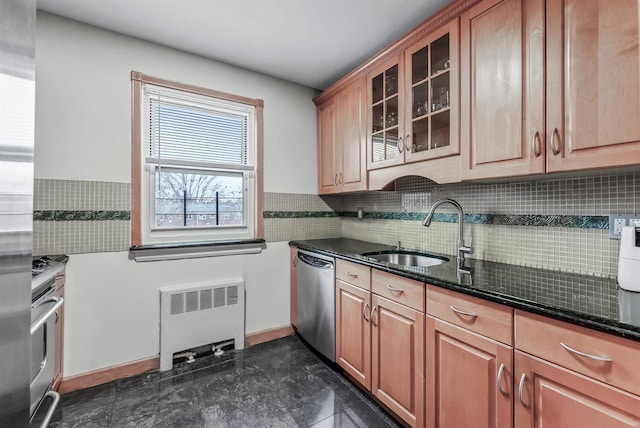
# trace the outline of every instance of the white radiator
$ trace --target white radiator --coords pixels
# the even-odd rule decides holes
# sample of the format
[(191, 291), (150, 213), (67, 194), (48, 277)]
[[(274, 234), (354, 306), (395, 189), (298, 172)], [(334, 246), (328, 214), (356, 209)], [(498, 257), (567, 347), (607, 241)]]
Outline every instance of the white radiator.
[(227, 340), (234, 339), (236, 349), (244, 349), (245, 312), (245, 298), (244, 281), (240, 279), (232, 279), (226, 281), (196, 285), (188, 285), (164, 287), (160, 289), (160, 370), (165, 371), (172, 368), (173, 354), (193, 348)]

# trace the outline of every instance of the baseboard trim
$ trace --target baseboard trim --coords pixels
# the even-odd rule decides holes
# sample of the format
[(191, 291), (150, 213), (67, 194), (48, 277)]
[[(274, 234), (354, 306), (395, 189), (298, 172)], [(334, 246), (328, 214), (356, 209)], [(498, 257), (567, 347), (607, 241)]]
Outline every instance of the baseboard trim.
[(119, 379), (133, 376), (144, 373), (148, 371), (159, 369), (159, 356), (147, 359), (141, 360), (84, 373), (77, 375), (63, 378), (58, 391), (62, 394), (103, 384)]
[(245, 342), (247, 346), (251, 346), (266, 342), (288, 336), (295, 334), (292, 325), (288, 325), (271, 329), (265, 330), (250, 334), (245, 336)]
[[(58, 392), (63, 394), (107, 383), (118, 379), (130, 377), (150, 371), (159, 369), (159, 356), (147, 359), (141, 360), (84, 373), (62, 379)], [(245, 335), (245, 342), (246, 346), (251, 346), (277, 339), (295, 334), (292, 325), (288, 325)]]

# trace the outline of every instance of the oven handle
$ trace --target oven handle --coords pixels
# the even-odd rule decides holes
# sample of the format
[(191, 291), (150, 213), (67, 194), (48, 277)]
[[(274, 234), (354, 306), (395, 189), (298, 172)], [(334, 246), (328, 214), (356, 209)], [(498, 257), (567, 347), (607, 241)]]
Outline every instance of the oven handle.
[(36, 305), (33, 309), (47, 303), (55, 302), (55, 304), (44, 314), (36, 320), (36, 322), (31, 325), (30, 333), (33, 337), (33, 335), (60, 307), (63, 304), (64, 300), (63, 298), (55, 296), (51, 296), (43, 300)]
[(52, 397), (52, 402), (46, 415), (40, 427), (41, 428), (48, 428), (50, 422), (56, 410), (60, 400), (60, 393), (51, 390), (46, 393), (44, 397)]

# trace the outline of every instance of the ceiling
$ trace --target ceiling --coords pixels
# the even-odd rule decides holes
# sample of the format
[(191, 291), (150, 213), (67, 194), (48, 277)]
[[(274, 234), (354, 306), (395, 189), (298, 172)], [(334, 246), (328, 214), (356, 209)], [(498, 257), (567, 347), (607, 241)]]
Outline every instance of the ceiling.
[(440, 9), (452, 0), (158, 0), (36, 0), (39, 9), (120, 33), (146, 40), (319, 89), (325, 89), (341, 77)]

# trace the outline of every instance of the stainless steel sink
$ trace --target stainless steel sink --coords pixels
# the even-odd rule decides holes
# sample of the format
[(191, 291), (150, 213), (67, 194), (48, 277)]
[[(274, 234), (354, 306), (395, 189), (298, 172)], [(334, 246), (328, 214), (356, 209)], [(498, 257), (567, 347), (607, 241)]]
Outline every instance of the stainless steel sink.
[(448, 258), (410, 251), (402, 250), (391, 250), (385, 251), (367, 253), (363, 253), (362, 256), (384, 262), (405, 266), (410, 266), (427, 267), (441, 264), (451, 261)]

